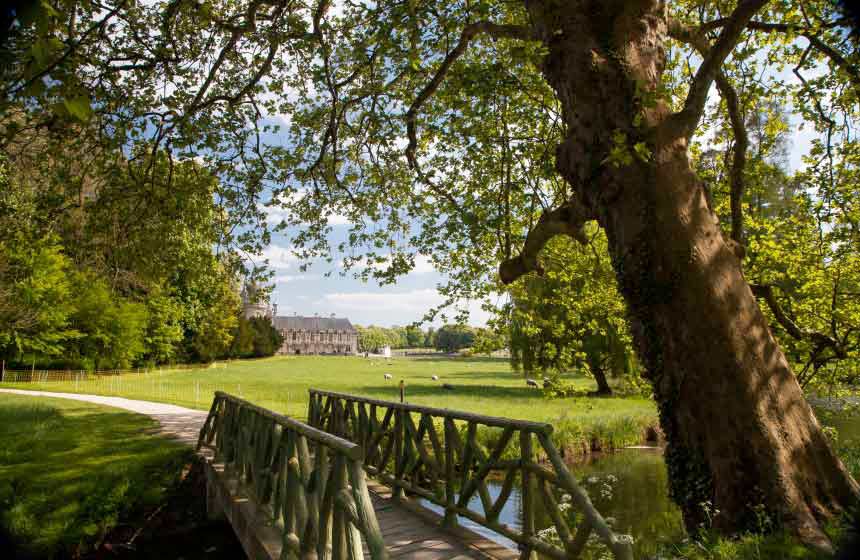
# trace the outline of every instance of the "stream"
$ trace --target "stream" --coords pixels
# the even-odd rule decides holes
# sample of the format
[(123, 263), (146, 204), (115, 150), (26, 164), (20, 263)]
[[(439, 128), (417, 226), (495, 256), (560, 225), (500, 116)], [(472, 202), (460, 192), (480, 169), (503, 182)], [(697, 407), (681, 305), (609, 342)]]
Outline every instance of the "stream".
[[(655, 553), (658, 543), (677, 541), (685, 536), (680, 510), (668, 499), (667, 476), (661, 447), (636, 447), (605, 454), (599, 454), (589, 460), (568, 464), (579, 483), (588, 493), (594, 505), (611, 524), (615, 531), (633, 536), (635, 558), (647, 557)], [(500, 514), (499, 521), (511, 527), (520, 528), (522, 501), (518, 483)], [(460, 523), (487, 538), (516, 550), (516, 544), (504, 537), (467, 519), (459, 517)], [(540, 530), (553, 525), (543, 506), (543, 502), (538, 498), (534, 502), (537, 514), (536, 530)], [(488, 489), (493, 500), (500, 494), (501, 481), (488, 480)], [(476, 495), (469, 503), (469, 508), (482, 514), (480, 498)], [(443, 509), (422, 499), (422, 505), (441, 514)]]

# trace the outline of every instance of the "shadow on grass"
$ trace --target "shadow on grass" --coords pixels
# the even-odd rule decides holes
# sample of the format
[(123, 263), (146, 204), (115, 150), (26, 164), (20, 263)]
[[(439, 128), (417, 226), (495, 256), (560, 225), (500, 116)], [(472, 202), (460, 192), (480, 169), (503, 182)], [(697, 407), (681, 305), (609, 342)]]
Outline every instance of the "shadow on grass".
[(0, 525), (21, 551), (46, 557), (71, 556), (84, 552), (121, 519), (136, 511), (157, 505), (167, 488), (175, 482), (191, 453), (190, 449), (161, 437), (146, 435), (154, 425), (150, 418), (70, 401), (60, 403), (23, 397), (0, 401)]

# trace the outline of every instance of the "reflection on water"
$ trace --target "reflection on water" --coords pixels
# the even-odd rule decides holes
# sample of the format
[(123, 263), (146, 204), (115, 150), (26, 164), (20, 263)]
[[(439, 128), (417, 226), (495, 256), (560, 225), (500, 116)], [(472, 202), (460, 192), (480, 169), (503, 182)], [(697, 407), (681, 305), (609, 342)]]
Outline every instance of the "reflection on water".
[[(680, 512), (667, 496), (667, 475), (661, 451), (655, 448), (636, 448), (600, 456), (586, 463), (579, 463), (569, 466), (580, 483), (589, 494), (593, 503), (605, 518), (610, 518), (616, 531), (634, 536), (636, 558), (654, 554), (657, 542), (676, 541), (684, 537), (684, 530)], [(500, 513), (500, 522), (512, 527), (520, 528), (521, 512), (521, 496), (517, 487)], [(507, 539), (464, 518), (460, 518), (460, 523), (493, 540), (516, 550), (516, 545)], [(538, 498), (534, 503), (538, 516), (536, 529), (540, 530), (553, 525), (544, 510), (542, 501)], [(488, 482), (488, 489), (493, 500), (500, 494), (501, 481)], [(469, 508), (482, 513), (480, 500), (476, 495), (470, 502)], [(422, 501), (426, 507), (441, 513), (442, 509), (432, 504)]]

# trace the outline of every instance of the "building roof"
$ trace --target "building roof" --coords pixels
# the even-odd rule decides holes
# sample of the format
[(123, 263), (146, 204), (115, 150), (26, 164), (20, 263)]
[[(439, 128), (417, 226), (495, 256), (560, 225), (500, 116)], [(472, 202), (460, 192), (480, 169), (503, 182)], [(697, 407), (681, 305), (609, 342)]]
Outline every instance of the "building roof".
[(292, 330), (323, 331), (327, 330), (356, 332), (355, 328), (347, 318), (322, 317), (283, 316), (273, 317), (273, 325), (278, 330)]

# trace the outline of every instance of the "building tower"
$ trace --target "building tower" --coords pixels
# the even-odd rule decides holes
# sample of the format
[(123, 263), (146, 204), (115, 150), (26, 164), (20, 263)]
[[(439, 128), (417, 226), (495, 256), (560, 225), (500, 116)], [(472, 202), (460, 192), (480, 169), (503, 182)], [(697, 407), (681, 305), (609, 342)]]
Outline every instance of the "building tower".
[(252, 281), (245, 283), (242, 292), (242, 301), (243, 317), (249, 319), (256, 317), (265, 317), (272, 318), (272, 311), (269, 305), (268, 298), (261, 293), (256, 283)]

